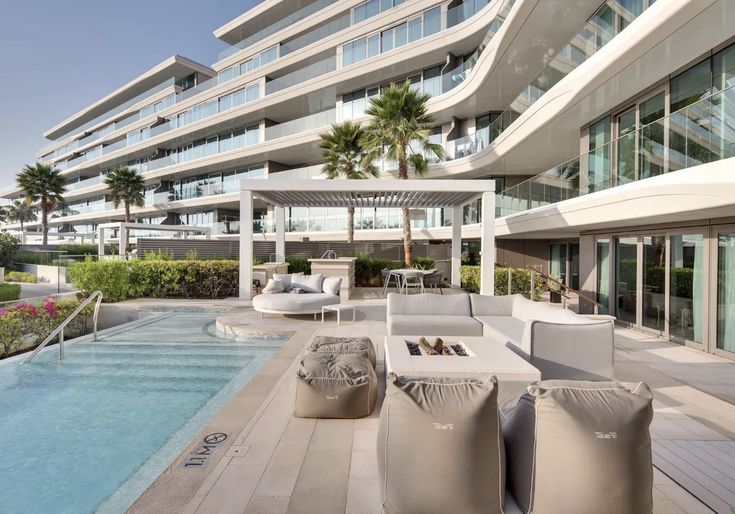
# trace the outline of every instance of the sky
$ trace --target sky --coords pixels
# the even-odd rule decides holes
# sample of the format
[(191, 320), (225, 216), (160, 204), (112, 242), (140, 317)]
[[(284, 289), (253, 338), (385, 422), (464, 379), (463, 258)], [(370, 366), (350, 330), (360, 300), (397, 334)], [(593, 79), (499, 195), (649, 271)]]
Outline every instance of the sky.
[(49, 143), (41, 133), (171, 56), (178, 54), (210, 66), (226, 44), (213, 36), (212, 31), (248, 10), (261, 0), (2, 0), (0, 20), (0, 189), (13, 184), (15, 175), (25, 164), (34, 162), (37, 150)]

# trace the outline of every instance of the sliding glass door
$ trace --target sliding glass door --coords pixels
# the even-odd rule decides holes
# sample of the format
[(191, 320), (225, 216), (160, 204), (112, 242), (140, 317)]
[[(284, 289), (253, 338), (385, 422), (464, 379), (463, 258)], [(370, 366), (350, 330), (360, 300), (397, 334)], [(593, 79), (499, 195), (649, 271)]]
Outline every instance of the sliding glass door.
[(669, 333), (672, 339), (703, 344), (705, 314), (704, 303), (705, 255), (704, 234), (690, 234), (672, 235), (670, 239), (669, 254)]
[(616, 294), (617, 302), (616, 306), (617, 316), (620, 321), (635, 325), (637, 322), (637, 299), (638, 237), (621, 237), (616, 239), (616, 255), (615, 270)]
[(735, 352), (735, 231), (719, 233), (717, 237), (717, 297), (716, 320), (716, 349), (725, 352)]
[(640, 324), (644, 327), (662, 333), (664, 332), (665, 310), (665, 286), (666, 264), (666, 248), (664, 236), (645, 236), (641, 238), (643, 250), (642, 275), (642, 308)]

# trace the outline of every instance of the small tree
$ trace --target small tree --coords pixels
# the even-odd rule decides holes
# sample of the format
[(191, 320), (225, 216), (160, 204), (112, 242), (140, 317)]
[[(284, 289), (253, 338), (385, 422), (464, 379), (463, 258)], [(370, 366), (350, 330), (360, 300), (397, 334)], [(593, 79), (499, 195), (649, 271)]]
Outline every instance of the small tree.
[[(417, 176), (423, 175), (428, 166), (427, 157), (440, 159), (444, 159), (444, 150), (440, 144), (431, 142), (430, 137), (433, 118), (428, 112), (427, 103), (432, 96), (413, 89), (408, 81), (401, 86), (394, 85), (383, 91), (380, 96), (371, 99), (366, 114), (372, 117), (365, 128), (365, 134), (361, 142), (367, 153), (364, 162), (371, 163), (378, 158), (385, 157), (398, 163), (398, 179), (408, 179), (410, 167)], [(413, 266), (413, 248), (409, 208), (402, 208), (405, 262), (406, 266)]]
[(27, 222), (32, 222), (37, 220), (37, 216), (34, 208), (30, 204), (25, 201), (15, 200), (8, 209), (8, 219), (11, 221), (20, 223), (21, 232), (24, 232), (24, 224)]
[[(367, 154), (360, 144), (360, 140), (364, 137), (364, 133), (360, 125), (349, 121), (332, 126), (330, 131), (321, 135), (320, 146), (324, 162), (322, 173), (329, 179), (343, 178), (350, 179), (364, 179), (378, 176), (378, 170), (368, 158)], [(347, 242), (352, 243), (354, 239), (354, 221), (355, 207), (348, 207), (347, 226)]]
[(118, 208), (119, 204), (123, 203), (125, 211), (125, 222), (130, 222), (130, 206), (143, 207), (145, 199), (144, 179), (137, 171), (131, 169), (126, 166), (119, 166), (108, 175), (105, 182), (109, 189), (109, 194), (115, 208)]
[(7, 268), (13, 263), (18, 247), (18, 240), (6, 231), (2, 231), (0, 234), (0, 267)]
[(66, 191), (65, 182), (59, 171), (51, 166), (37, 162), (34, 166), (26, 165), (22, 171), (16, 175), (17, 184), (23, 191), (26, 203), (29, 205), (35, 202), (39, 203), (42, 216), (43, 245), (48, 244), (48, 216), (57, 206), (64, 203), (63, 195)]

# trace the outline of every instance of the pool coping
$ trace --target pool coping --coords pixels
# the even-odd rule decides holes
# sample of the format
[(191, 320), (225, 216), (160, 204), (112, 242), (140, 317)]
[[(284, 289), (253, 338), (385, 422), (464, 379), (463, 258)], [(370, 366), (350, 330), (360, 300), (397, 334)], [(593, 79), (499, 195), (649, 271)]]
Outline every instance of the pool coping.
[[(221, 460), (237, 452), (237, 447), (233, 448), (239, 436), (267, 404), (267, 400), (274, 394), (280, 381), (313, 334), (316, 328), (300, 328), (295, 331), (293, 326), (284, 325), (283, 331), (292, 330), (293, 334), (283, 346), (263, 367), (207, 425), (197, 435), (164, 471), (154, 481), (126, 512), (133, 513), (179, 513), (185, 511), (204, 483), (217, 468)], [(201, 443), (205, 436), (214, 433), (225, 433), (229, 436), (217, 449), (205, 467), (197, 469), (184, 468), (182, 464)]]

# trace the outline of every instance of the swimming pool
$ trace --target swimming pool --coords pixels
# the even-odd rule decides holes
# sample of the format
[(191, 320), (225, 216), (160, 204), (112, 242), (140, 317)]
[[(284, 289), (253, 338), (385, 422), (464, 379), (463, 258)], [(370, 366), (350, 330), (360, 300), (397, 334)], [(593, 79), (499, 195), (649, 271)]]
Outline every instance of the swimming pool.
[(110, 332), (98, 342), (80, 342), (66, 345), (64, 363), (59, 365), (56, 348), (41, 352), (30, 364), (21, 364), (18, 358), (0, 364), (0, 444), (4, 455), (0, 459), (0, 473), (3, 483), (0, 499), (0, 513), (41, 513), (124, 512), (205, 426), (261, 368), (290, 337), (287, 332), (255, 333), (250, 341), (236, 342), (216, 338), (211, 332), (212, 314), (169, 313)]

